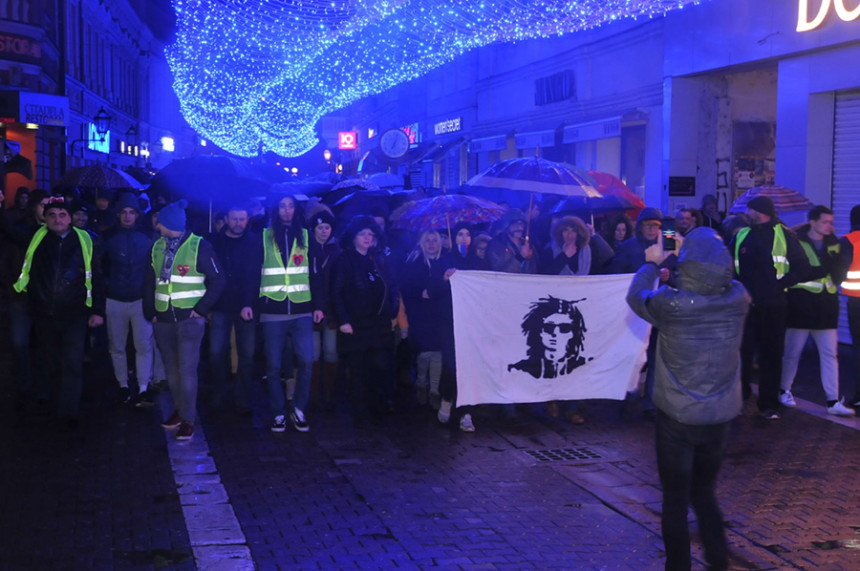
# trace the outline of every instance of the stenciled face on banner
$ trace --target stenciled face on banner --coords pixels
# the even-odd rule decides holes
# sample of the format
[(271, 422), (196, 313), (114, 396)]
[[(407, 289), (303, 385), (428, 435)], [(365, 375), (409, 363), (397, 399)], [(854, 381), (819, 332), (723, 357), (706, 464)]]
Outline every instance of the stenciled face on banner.
[(526, 344), (526, 359), (508, 365), (508, 371), (514, 369), (523, 371), (538, 379), (552, 379), (568, 374), (578, 367), (593, 359), (582, 354), (584, 350), (587, 330), (583, 316), (576, 304), (587, 299), (565, 300), (550, 296), (531, 303), (529, 312), (524, 316), (521, 325)]

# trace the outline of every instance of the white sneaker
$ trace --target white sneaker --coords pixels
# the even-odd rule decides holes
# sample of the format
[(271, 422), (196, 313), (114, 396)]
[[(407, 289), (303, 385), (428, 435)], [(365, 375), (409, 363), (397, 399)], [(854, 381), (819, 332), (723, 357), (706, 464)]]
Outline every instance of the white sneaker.
[(460, 430), (466, 432), (474, 432), (476, 429), (474, 425), (470, 414), (466, 414), (461, 417), (460, 422)]
[(779, 397), (780, 401), (784, 406), (793, 407), (798, 406), (793, 396), (790, 391), (783, 391)]
[(437, 417), (440, 423), (446, 423), (450, 420), (452, 404), (454, 404), (450, 401), (442, 400), (438, 412)]
[(835, 403), (831, 406), (827, 407), (827, 413), (832, 415), (841, 416), (855, 416), (855, 411), (848, 407), (843, 404), (843, 399), (841, 399)]

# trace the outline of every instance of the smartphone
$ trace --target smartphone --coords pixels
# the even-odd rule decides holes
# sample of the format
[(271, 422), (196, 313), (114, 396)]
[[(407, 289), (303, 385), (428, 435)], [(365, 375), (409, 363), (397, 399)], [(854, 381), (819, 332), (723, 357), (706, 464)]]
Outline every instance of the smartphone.
[(675, 220), (672, 218), (663, 218), (662, 223), (661, 230), (663, 238), (663, 247), (664, 251), (673, 251), (676, 249), (675, 232), (676, 234), (675, 225)]

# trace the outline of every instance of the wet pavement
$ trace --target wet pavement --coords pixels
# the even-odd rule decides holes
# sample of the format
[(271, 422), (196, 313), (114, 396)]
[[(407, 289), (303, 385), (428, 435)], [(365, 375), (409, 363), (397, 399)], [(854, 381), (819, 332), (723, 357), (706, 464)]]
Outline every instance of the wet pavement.
[[(454, 421), (443, 427), (429, 409), (415, 408), (403, 386), (396, 411), (377, 425), (356, 426), (336, 412), (310, 411), (311, 432), (270, 433), (262, 383), (255, 384), (254, 413), (249, 417), (201, 406), (201, 426), (190, 443), (178, 443), (158, 425), (170, 411), (169, 395), (163, 393), (155, 409), (143, 410), (113, 403), (116, 391), (108, 375), (88, 370), (81, 427), (64, 433), (40, 410), (15, 411), (6, 359), (0, 361), (3, 397), (0, 407), (0, 483), (0, 569), (172, 569), (618, 569), (643, 570), (664, 568), (659, 522), (660, 495), (653, 448), (653, 423), (643, 419), (636, 407), (605, 401), (588, 402), (582, 426), (550, 418), (541, 406), (518, 406), (519, 422), (500, 419), (493, 407), (479, 407), (474, 415), (477, 432), (461, 433)], [(731, 442), (718, 487), (733, 555), (732, 569), (860, 570), (860, 418), (836, 421), (824, 413), (815, 353), (806, 354), (794, 392), (801, 404), (774, 423), (757, 419), (752, 402), (733, 424)], [(693, 523), (695, 570), (704, 568)], [(851, 395), (854, 382), (844, 369), (842, 391)], [(845, 347), (840, 354), (843, 366), (851, 362)]]

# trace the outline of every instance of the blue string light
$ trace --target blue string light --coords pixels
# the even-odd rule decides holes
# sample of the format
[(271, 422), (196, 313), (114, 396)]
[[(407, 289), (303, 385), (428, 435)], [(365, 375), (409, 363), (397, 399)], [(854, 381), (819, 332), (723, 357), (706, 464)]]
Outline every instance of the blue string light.
[(174, 86), (186, 120), (200, 135), (238, 156), (254, 156), (261, 150), (288, 157), (304, 154), (318, 143), (315, 124), (326, 114), (420, 76), (470, 50), (495, 42), (509, 42), (581, 31), (624, 18), (655, 17), (699, 0), (200, 0), (173, 0), (177, 23), (175, 43), (167, 47), (167, 59), (174, 76)]

